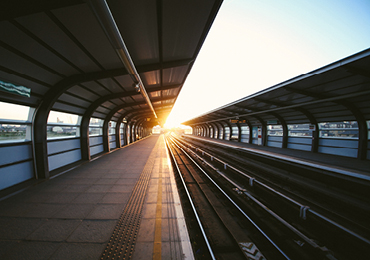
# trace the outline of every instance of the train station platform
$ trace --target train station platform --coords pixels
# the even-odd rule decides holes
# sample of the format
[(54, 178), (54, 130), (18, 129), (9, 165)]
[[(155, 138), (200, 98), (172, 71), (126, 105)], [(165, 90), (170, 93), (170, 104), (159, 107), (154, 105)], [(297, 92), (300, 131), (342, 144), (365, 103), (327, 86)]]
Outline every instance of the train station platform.
[(370, 181), (370, 160), (361, 160), (354, 158), (328, 154), (311, 152), (292, 149), (261, 146), (254, 144), (232, 141), (203, 137), (192, 135), (185, 135), (183, 137), (201, 140), (214, 143), (221, 145), (242, 149), (278, 159), (306, 165), (306, 166), (333, 171), (340, 174), (352, 176), (356, 178), (364, 179)]
[(166, 149), (163, 135), (153, 135), (114, 151), (88, 163), (83, 164), (65, 173), (48, 180), (40, 182), (15, 194), (0, 199), (0, 259), (129, 259), (192, 259), (193, 255), (170, 161)]

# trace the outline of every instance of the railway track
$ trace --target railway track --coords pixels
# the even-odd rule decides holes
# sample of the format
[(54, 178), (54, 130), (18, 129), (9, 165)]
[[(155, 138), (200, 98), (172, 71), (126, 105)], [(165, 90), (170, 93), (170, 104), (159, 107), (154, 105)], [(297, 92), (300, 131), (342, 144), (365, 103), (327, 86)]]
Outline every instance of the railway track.
[(167, 136), (167, 145), (178, 173), (178, 182), (182, 184), (180, 191), (183, 199), (182, 204), (187, 215), (188, 224), (196, 258), (201, 259), (205, 258), (212, 259), (329, 259), (340, 259), (324, 246), (319, 244), (298, 229), (294, 224), (290, 223), (269, 208), (264, 201), (253, 195), (245, 189), (243, 185), (239, 184), (227, 176), (218, 168), (198, 157), (195, 152), (171, 136)]
[[(358, 223), (352, 224), (357, 220), (351, 219), (348, 215), (343, 217), (336, 212), (325, 210), (316, 210), (319, 206), (311, 200), (302, 199), (302, 194), (297, 195), (289, 189), (282, 189), (276, 186), (288, 186), (288, 184), (279, 184), (275, 176), (274, 182), (278, 184), (274, 186), (270, 182), (258, 177), (262, 170), (253, 176), (242, 171), (231, 165), (231, 163), (220, 160), (215, 154), (210, 154), (201, 149), (190, 144), (178, 139), (177, 141), (188, 151), (195, 156), (199, 156), (205, 165), (214, 165), (208, 167), (218, 169), (216, 175), (222, 176), (230, 181), (234, 186), (234, 190), (238, 190), (243, 196), (247, 196), (249, 201), (255, 199), (264, 204), (265, 208), (275, 213), (277, 217), (281, 219), (293, 227), (306, 237), (308, 241), (302, 240), (294, 240), (298, 243), (308, 244), (312, 242), (316, 244), (316, 248), (326, 254), (325, 258), (336, 259), (360, 259), (369, 254), (370, 243), (368, 237), (368, 233), (366, 225), (366, 216), (362, 215), (358, 216), (354, 213), (351, 215), (359, 219)], [(361, 204), (352, 206), (368, 214), (367, 208), (362, 209)], [(235, 158), (235, 156), (230, 150), (226, 153), (231, 157)], [(344, 205), (349, 202), (341, 202), (340, 200), (335, 202)], [(316, 199), (317, 202), (321, 195), (319, 194)], [(234, 160), (234, 165), (240, 166)], [(284, 179), (292, 178), (288, 176)], [(358, 229), (364, 227), (362, 231)], [(284, 174), (283, 170), (280, 174)], [(256, 201), (255, 205), (259, 205)]]
[[(250, 182), (256, 184), (253, 188), (256, 193), (262, 190), (263, 195), (267, 195), (266, 190), (272, 190), (271, 194), (273, 197), (276, 192), (284, 194), (297, 203), (289, 203), (289, 205), (295, 204), (292, 211), (286, 210), (284, 214), (288, 217), (296, 215), (298, 210), (300, 216), (305, 220), (307, 215), (311, 215), (311, 219), (318, 218), (320, 223), (326, 218), (330, 225), (325, 224), (326, 227), (333, 225), (337, 228), (327, 230), (327, 234), (332, 234), (337, 229), (356, 237), (360, 240), (359, 247), (367, 247), (370, 239), (370, 182), (365, 179), (360, 179), (315, 168), (310, 168), (296, 164), (291, 164), (264, 156), (260, 156), (240, 149), (224, 149), (211, 145), (207, 146), (199, 142), (191, 144), (187, 144), (195, 150), (205, 154), (204, 159), (209, 161), (212, 156), (217, 156), (222, 162), (233, 165), (238, 169), (237, 171), (229, 170), (227, 172), (242, 182)], [(337, 244), (345, 244), (344, 242), (333, 240)], [(319, 225), (317, 225), (318, 232), (323, 228)], [(277, 203), (274, 203), (276, 207), (282, 206)], [(273, 198), (267, 198), (268, 201)], [(277, 196), (281, 198), (284, 196)], [(302, 222), (309, 222), (310, 220)]]
[[(305, 219), (307, 214), (314, 214), (313, 218), (317, 217), (323, 219), (323, 216), (331, 220), (333, 225), (340, 225), (347, 228), (347, 231), (365, 241), (365, 246), (370, 239), (370, 182), (317, 169), (310, 169), (304, 166), (302, 167), (296, 164), (285, 164), (281, 161), (274, 160), (268, 157), (260, 156), (238, 149), (224, 149), (210, 145), (206, 145), (199, 142), (191, 143), (186, 143), (187, 147), (192, 147), (194, 151), (203, 156), (203, 159), (210, 161), (212, 157), (217, 157), (216, 164), (220, 165), (225, 164), (232, 165), (238, 170), (233, 170), (233, 167), (229, 167), (226, 171), (231, 176), (241, 183), (248, 183), (245, 187), (253, 187), (252, 191), (256, 193), (260, 192), (266, 197), (268, 189), (274, 198), (277, 192), (285, 195), (296, 202), (293, 211), (287, 210), (282, 214), (294, 216), (299, 212), (299, 215)], [(274, 203), (276, 207), (282, 206), (277, 203)], [(267, 198), (268, 201), (273, 198)], [(285, 196), (277, 196), (282, 198)], [(283, 199), (285, 201), (290, 199)]]

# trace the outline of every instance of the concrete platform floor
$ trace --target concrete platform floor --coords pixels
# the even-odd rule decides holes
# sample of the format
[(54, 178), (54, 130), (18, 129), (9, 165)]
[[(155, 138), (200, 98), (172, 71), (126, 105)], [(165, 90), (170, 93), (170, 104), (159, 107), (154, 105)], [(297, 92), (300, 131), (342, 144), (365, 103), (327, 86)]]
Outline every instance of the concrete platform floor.
[(192, 252), (179, 200), (172, 170), (165, 147), (163, 135), (160, 136), (151, 136), (85, 164), (54, 178), (33, 186), (0, 202), (0, 259), (64, 259), (99, 259), (106, 248), (121, 215), (128, 205), (141, 174), (148, 174), (150, 180), (144, 193), (139, 229), (135, 243), (132, 259), (192, 259)]

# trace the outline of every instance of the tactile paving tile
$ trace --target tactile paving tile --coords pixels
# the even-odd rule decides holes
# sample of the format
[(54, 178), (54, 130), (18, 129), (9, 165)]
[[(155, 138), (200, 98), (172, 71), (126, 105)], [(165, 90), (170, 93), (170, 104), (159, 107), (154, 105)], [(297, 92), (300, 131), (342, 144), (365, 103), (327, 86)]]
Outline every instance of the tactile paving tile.
[(126, 207), (121, 215), (119, 220), (107, 245), (102, 254), (100, 259), (131, 259), (134, 249), (136, 239), (139, 229), (142, 214), (142, 210), (146, 193), (155, 159), (156, 151), (159, 143), (158, 141), (151, 154), (137, 183), (134, 188), (131, 196)]

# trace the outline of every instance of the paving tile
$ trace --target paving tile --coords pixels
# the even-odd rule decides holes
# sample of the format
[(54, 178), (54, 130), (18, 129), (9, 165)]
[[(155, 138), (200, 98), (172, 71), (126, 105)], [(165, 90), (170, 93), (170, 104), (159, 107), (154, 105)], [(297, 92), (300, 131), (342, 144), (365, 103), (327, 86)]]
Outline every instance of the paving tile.
[(118, 171), (119, 172), (109, 172), (103, 176), (105, 177), (103, 178), (116, 178), (114, 179), (120, 178), (122, 177), (122, 173)]
[(140, 242), (145, 242), (154, 241), (154, 235), (155, 219), (142, 219), (140, 225), (139, 234), (138, 232), (137, 241)]
[(24, 217), (28, 217), (45, 218), (49, 218), (55, 214), (58, 211), (64, 207), (64, 205), (62, 204), (54, 204), (40, 203), (38, 204), (33, 204), (33, 207), (28, 211), (23, 214)]
[(74, 219), (84, 219), (94, 208), (94, 204), (69, 204), (64, 207), (57, 212), (51, 217), (53, 218)]
[(123, 172), (121, 176), (121, 178), (131, 178), (138, 179), (140, 177), (140, 173), (142, 172)]
[(174, 204), (172, 203), (162, 203), (162, 218), (169, 218), (176, 219), (176, 213), (174, 208)]
[(134, 251), (132, 259), (138, 260), (142, 260), (153, 259), (153, 242), (137, 242), (135, 245)]
[(162, 219), (161, 228), (162, 241), (180, 241), (180, 239), (178, 233), (178, 226), (177, 219)]
[(0, 241), (0, 259), (4, 259), (6, 258), (2, 257), (4, 254), (19, 242), (15, 240), (12, 241)]
[(127, 173), (126, 169), (117, 169), (112, 167), (108, 170), (107, 174), (109, 175), (110, 174), (119, 174), (119, 178), (120, 177), (125, 174), (127, 174)]
[(94, 204), (99, 203), (101, 199), (102, 199), (105, 194), (106, 193), (82, 193), (74, 199), (71, 203), (78, 203), (76, 204), (85, 203), (92, 203)]
[(161, 250), (162, 256), (161, 260), (184, 259), (185, 259), (185, 256), (183, 256), (181, 245), (181, 243), (177, 242), (162, 242)]
[(86, 218), (87, 219), (102, 219), (100, 220), (107, 219), (113, 219), (117, 220), (120, 216), (122, 214), (123, 206), (122, 204), (98, 204), (91, 212)]
[(16, 244), (1, 257), (1, 259), (23, 260), (27, 259), (28, 260), (45, 260), (50, 258), (53, 253), (60, 245), (60, 243), (45, 242), (29, 241), (22, 241)]
[(119, 178), (102, 178), (98, 180), (95, 183), (95, 185), (106, 184), (112, 184), (112, 185), (116, 183), (118, 179)]
[(98, 243), (103, 243), (108, 241), (112, 234), (117, 221), (115, 220), (84, 220), (71, 235), (67, 240), (67, 242), (77, 242)]
[(94, 171), (90, 170), (79, 174), (80, 177), (83, 178), (95, 178), (99, 179), (103, 177), (104, 175), (105, 177), (106, 172), (101, 170)]
[(74, 184), (93, 184), (100, 178), (82, 178), (78, 179), (75, 179), (73, 183)]
[(114, 204), (115, 203), (125, 205), (129, 199), (131, 195), (131, 192), (119, 192), (115, 193), (113, 192), (109, 192), (101, 199), (100, 203)]
[[(8, 239), (0, 242), (0, 259), (12, 259), (9, 254), (10, 250), (18, 251), (14, 259), (99, 259), (116, 225), (117, 221), (129, 199), (148, 158), (147, 147), (143, 146), (143, 150), (137, 149), (133, 152), (124, 152), (124, 149), (103, 157), (96, 161), (86, 164), (58, 177), (29, 189), (20, 196), (13, 200), (19, 206), (14, 206), (0, 202), (0, 216), (5, 211), (20, 222), (11, 222), (5, 217), (0, 217), (0, 239)], [(141, 223), (134, 254), (134, 259), (152, 259), (158, 183), (158, 178), (152, 178), (146, 198), (148, 203), (144, 208)], [(168, 220), (168, 206), (165, 202), (172, 199), (163, 195), (162, 208), (162, 241), (168, 241), (173, 235), (175, 221)], [(171, 259), (166, 255), (171, 255), (172, 259), (181, 259), (172, 253), (175, 244), (162, 242), (162, 259)], [(163, 170), (162, 177), (162, 191), (167, 192), (168, 179)], [(153, 170), (159, 171), (160, 163), (158, 159)], [(29, 204), (24, 202), (25, 197), (30, 200)], [(32, 218), (20, 218), (20, 216), (28, 216)], [(133, 163), (127, 164), (127, 160)]]
[(56, 178), (49, 181), (52, 181), (52, 184), (57, 185), (65, 185), (74, 184), (75, 180), (70, 178), (64, 178), (61, 176), (60, 176)]
[(30, 194), (29, 196), (25, 197), (24, 201), (26, 202), (39, 203), (45, 202), (49, 197), (51, 193), (52, 194), (54, 193), (46, 192), (38, 192), (36, 193)]
[(63, 243), (58, 249), (51, 257), (50, 260), (74, 260), (89, 259), (96, 260), (94, 259), (99, 259), (106, 245), (105, 243), (97, 244), (99, 243)]
[(38, 192), (59, 192), (65, 189), (68, 185), (69, 184), (54, 183), (53, 180), (50, 180), (49, 183), (43, 183), (39, 185), (35, 186)]
[(152, 193), (157, 193), (158, 191), (158, 185), (149, 185), (147, 192)]
[(74, 192), (79, 192), (79, 193), (83, 192), (91, 186), (91, 184), (69, 184), (71, 185), (67, 185), (64, 190), (61, 191), (68, 193), (69, 192), (76, 193)]
[[(162, 197), (162, 201), (163, 205), (165, 203), (169, 203), (173, 201), (172, 194), (172, 193), (173, 192), (164, 190), (163, 193)], [(162, 187), (163, 189), (163, 186)]]
[(158, 186), (158, 178), (153, 178), (153, 176), (150, 180), (149, 185), (153, 185)]
[(73, 232), (82, 221), (81, 220), (51, 219), (47, 219), (42, 225), (26, 238), (27, 240), (50, 241), (59, 242), (57, 241), (62, 241), (66, 240), (69, 235)]
[(146, 204), (143, 206), (142, 217), (143, 218), (156, 218), (156, 214), (157, 204), (153, 203), (151, 204)]
[(109, 191), (110, 192), (131, 192), (134, 186), (133, 184), (129, 185), (131, 184), (125, 185), (119, 185), (115, 184), (117, 185), (113, 185)]
[(81, 172), (98, 172), (103, 170), (103, 171), (107, 169), (105, 165), (103, 165), (104, 159), (104, 157), (100, 157), (99, 160), (88, 162), (90, 163), (85, 164), (78, 169)]
[(14, 203), (10, 203), (6, 202), (8, 203), (1, 203), (0, 206), (0, 216), (8, 216), (19, 217), (24, 215), (25, 213), (33, 208), (33, 204), (31, 203), (22, 202)]
[(28, 218), (0, 218), (0, 239), (24, 239), (42, 225), (42, 224), (46, 222), (46, 219)]
[(85, 178), (84, 177), (80, 171), (76, 171), (72, 173), (70, 171), (69, 173), (71, 174), (64, 174), (58, 177), (62, 178), (75, 179)]
[(90, 193), (97, 193), (101, 192), (101, 193), (109, 191), (113, 185), (108, 185), (110, 184), (104, 185), (99, 185), (93, 184), (95, 185), (91, 185), (85, 192)]
[(60, 203), (65, 204), (69, 203), (77, 197), (81, 193), (53, 193), (49, 195), (47, 201), (46, 199), (46, 203)]
[(115, 183), (118, 184), (136, 184), (138, 180), (137, 178), (121, 178)]
[(145, 198), (145, 203), (150, 203), (155, 204), (157, 203), (157, 199), (158, 193), (156, 192), (147, 192), (146, 199)]
[[(136, 165), (131, 167), (123, 166), (122, 165), (122, 169), (128, 170), (126, 171), (129, 172), (134, 172), (141, 173), (144, 167), (146, 162), (142, 163), (144, 164), (139, 165), (135, 164)], [(132, 159), (135, 160), (135, 158)]]

